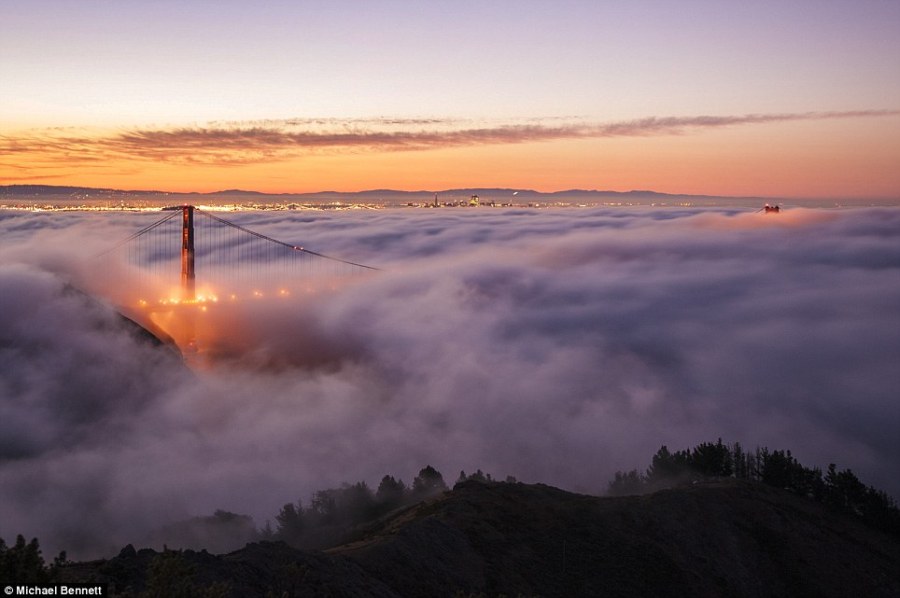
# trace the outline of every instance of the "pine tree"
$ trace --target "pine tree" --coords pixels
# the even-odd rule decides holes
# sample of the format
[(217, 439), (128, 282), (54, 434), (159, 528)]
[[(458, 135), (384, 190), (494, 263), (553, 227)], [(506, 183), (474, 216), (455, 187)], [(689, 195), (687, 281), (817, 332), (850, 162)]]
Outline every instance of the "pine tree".
[(418, 500), (448, 490), (441, 474), (431, 466), (429, 464), (421, 470), (414, 480), (412, 490), (413, 496)]

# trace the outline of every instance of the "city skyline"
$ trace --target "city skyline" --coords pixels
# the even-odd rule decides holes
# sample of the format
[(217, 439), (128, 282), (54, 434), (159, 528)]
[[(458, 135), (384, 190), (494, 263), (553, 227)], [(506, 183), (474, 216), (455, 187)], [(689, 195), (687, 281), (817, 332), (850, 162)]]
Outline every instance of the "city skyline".
[(0, 101), (0, 185), (35, 184), (205, 192), (234, 188), (293, 193), (389, 188), (404, 190), (481, 187), (527, 188), (547, 192), (567, 189), (652, 190), (662, 193), (803, 198), (898, 198), (900, 189), (900, 4), (883, 2), (761, 2), (749, 6), (716, 2), (606, 4), (589, 2), (456, 3), (451, 7), (404, 2), (311, 4), (270, 2), (252, 6), (237, 2), (37, 2), (0, 1), (0, 77), (6, 90)]

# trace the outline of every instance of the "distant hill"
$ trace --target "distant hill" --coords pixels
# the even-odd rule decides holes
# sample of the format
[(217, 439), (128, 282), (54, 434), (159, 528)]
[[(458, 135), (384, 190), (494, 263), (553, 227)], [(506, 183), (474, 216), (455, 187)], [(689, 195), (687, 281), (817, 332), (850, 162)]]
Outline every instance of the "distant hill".
[[(350, 199), (378, 200), (386, 198), (401, 199), (405, 201), (431, 200), (436, 193), (440, 197), (468, 198), (473, 195), (501, 200), (542, 200), (554, 201), (564, 198), (573, 198), (601, 200), (655, 199), (661, 201), (685, 199), (704, 199), (712, 196), (694, 195), (676, 195), (644, 190), (636, 190), (624, 192), (604, 190), (592, 190), (574, 189), (552, 192), (542, 192), (526, 189), (500, 188), (470, 188), (408, 191), (387, 189), (379, 189), (350, 192), (327, 191), (304, 193), (283, 193), (273, 194), (250, 190), (230, 189), (206, 193), (169, 192), (156, 190), (124, 190), (70, 186), (36, 185), (0, 185), (0, 197), (18, 197), (67, 196), (80, 200), (86, 196), (101, 197), (148, 196), (212, 196), (272, 198), (283, 198)], [(726, 199), (762, 201), (766, 198), (735, 198)]]
[(188, 587), (215, 595), (246, 596), (546, 596), (900, 596), (900, 540), (813, 501), (755, 482), (723, 478), (632, 497), (602, 498), (575, 494), (542, 485), (464, 481), (448, 492), (393, 513), (357, 531), (350, 540), (325, 551), (301, 551), (279, 542), (260, 542), (218, 557), (205, 552), (136, 550), (129, 546), (113, 559), (65, 565), (60, 571), (62, 581), (107, 581), (114, 590), (163, 594)]
[(51, 196), (70, 195), (74, 196), (95, 195), (133, 195), (164, 194), (166, 193), (161, 191), (133, 190), (126, 191), (107, 188), (98, 188), (71, 186), (35, 185), (7, 185), (5, 186), (0, 186), (0, 196)]
[(236, 189), (230, 189), (204, 194), (207, 195), (263, 195), (261, 196), (269, 195), (273, 195), (265, 193), (256, 191)]

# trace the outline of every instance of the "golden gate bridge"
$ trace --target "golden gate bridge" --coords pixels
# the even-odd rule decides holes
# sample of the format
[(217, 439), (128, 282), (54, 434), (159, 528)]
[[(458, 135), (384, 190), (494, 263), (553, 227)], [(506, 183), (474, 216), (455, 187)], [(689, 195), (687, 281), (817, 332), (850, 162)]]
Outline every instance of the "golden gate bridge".
[[(120, 311), (160, 336), (168, 336), (186, 353), (196, 352), (203, 341), (203, 324), (197, 312), (205, 312), (213, 305), (223, 306), (245, 300), (272, 297), (286, 298), (297, 292), (314, 293), (334, 287), (349, 278), (378, 270), (371, 266), (323, 254), (301, 246), (276, 239), (191, 205), (162, 208), (164, 216), (119, 242), (96, 257), (111, 260), (104, 269), (112, 279), (106, 294), (114, 297)], [(127, 267), (127, 289), (120, 289), (122, 281), (116, 270), (123, 265)]]

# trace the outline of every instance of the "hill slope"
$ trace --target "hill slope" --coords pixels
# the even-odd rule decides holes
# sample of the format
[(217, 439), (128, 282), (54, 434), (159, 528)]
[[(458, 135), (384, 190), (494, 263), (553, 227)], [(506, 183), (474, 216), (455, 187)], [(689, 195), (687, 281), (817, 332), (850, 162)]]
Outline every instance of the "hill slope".
[(181, 553), (125, 550), (113, 560), (70, 565), (63, 572), (67, 580), (110, 580), (118, 589), (158, 587), (162, 560), (170, 559), (166, 584), (179, 577), (170, 571), (182, 571), (183, 581), (202, 587), (225, 582), (233, 595), (264, 595), (269, 591), (300, 596), (453, 596), (457, 594), (568, 596), (848, 596), (900, 596), (900, 539), (863, 526), (857, 521), (832, 512), (822, 505), (754, 482), (724, 480), (657, 492), (639, 497), (602, 498), (579, 495), (540, 485), (467, 482), (457, 485), (454, 490), (396, 513), (359, 531), (354, 540), (320, 553), (299, 551), (281, 543), (256, 543), (222, 557), (187, 551)]

